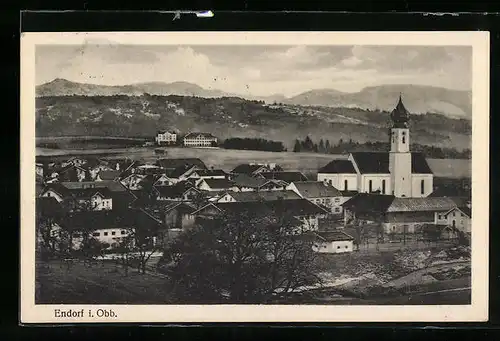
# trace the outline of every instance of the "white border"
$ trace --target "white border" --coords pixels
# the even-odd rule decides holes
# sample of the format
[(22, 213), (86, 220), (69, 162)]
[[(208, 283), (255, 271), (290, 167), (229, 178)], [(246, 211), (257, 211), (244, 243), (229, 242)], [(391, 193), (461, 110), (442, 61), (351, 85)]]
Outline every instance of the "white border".
[[(188, 322), (443, 322), (488, 321), (488, 272), (489, 180), (489, 32), (435, 32), (178, 32), (23, 33), (21, 37), (21, 137), (20, 144), (21, 192), (21, 323), (48, 323), (133, 322), (142, 323), (165, 322), (169, 323)], [(138, 306), (116, 305), (97, 306), (81, 305), (34, 305), (35, 283), (35, 219), (34, 215), (35, 199), (35, 115), (35, 46), (45, 44), (74, 45), (105, 39), (114, 43), (137, 45), (319, 45), (398, 45), (473, 46), (472, 86), (473, 100), (472, 155), (472, 197), (473, 207), (472, 230), (472, 304), (461, 306), (332, 306), (296, 305), (292, 306), (228, 305), (203, 306), (169, 305), (142, 305)], [(119, 317), (114, 319), (97, 318), (67, 319), (54, 317), (54, 308), (94, 308), (112, 308)]]

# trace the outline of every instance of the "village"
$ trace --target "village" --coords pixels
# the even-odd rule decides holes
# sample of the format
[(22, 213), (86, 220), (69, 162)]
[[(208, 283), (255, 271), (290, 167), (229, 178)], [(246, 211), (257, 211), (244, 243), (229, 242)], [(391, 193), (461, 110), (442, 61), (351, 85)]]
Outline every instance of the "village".
[[(275, 163), (248, 163), (239, 165), (230, 171), (220, 169), (217, 165), (207, 164), (200, 158), (171, 158), (159, 156), (153, 163), (135, 159), (88, 156), (77, 156), (68, 158), (36, 157), (36, 188), (38, 247), (40, 253), (51, 251), (50, 257), (68, 258), (68, 250), (85, 250), (90, 257), (124, 254), (123, 249), (126, 245), (141, 256), (143, 270), (152, 269), (149, 262), (173, 241), (200, 221), (228, 213), (239, 214), (243, 209), (257, 215), (280, 211), (294, 218), (293, 235), (308, 237), (314, 252), (320, 254), (350, 254), (359, 252), (369, 254), (398, 249), (424, 249), (430, 245), (469, 245), (471, 232), (471, 193), (446, 193), (435, 191), (434, 176), (424, 155), (410, 150), (409, 114), (400, 98), (391, 115), (391, 125), (389, 134), (390, 152), (353, 152), (343, 159), (335, 159), (318, 169), (316, 178), (310, 178), (296, 169), (286, 169)], [(187, 133), (180, 142), (176, 131), (159, 131), (155, 139), (157, 146), (181, 143), (186, 147), (212, 147), (217, 145), (217, 138), (209, 133)]]

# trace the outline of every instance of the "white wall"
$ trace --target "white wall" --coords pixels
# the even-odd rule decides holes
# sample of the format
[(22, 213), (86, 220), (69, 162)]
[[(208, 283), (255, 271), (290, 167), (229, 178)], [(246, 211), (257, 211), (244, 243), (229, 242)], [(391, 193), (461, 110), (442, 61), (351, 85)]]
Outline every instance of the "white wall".
[(103, 198), (100, 196), (96, 195), (91, 198), (91, 207), (95, 210), (111, 210), (112, 208), (112, 199), (110, 198)]
[(453, 221), (455, 221), (455, 227), (461, 231), (463, 232), (470, 233), (471, 231), (471, 221), (469, 217), (468, 217), (458, 209), (455, 209), (447, 215), (447, 223), (449, 226), (453, 226)]
[(318, 173), (317, 177), (317, 181), (324, 182), (326, 181), (329, 185), (330, 184), (337, 189), (343, 191), (345, 190), (345, 180), (347, 180), (348, 184), (347, 190), (358, 190), (358, 185), (357, 181), (358, 179), (357, 174), (342, 174), (322, 173)]
[(339, 253), (352, 252), (353, 250), (353, 241), (349, 240), (350, 241), (342, 241), (324, 242), (318, 241), (313, 245), (313, 249), (315, 252), (324, 253)]
[[(431, 174), (412, 174), (412, 197), (426, 197), (430, 195), (433, 191), (433, 175)], [(422, 179), (424, 182), (424, 193), (421, 192), (421, 183)]]
[[(96, 229), (91, 235), (92, 238), (94, 238), (102, 243), (106, 243), (110, 245), (118, 244), (122, 238), (127, 237), (133, 230), (131, 231), (127, 229), (124, 230), (120, 229)], [(82, 241), (82, 237), (77, 237), (73, 236), (73, 247), (77, 250), (81, 245)]]
[[(361, 174), (361, 180), (360, 187), (357, 191), (367, 193), (369, 192), (369, 185), (370, 179), (372, 182), (372, 191), (380, 190), (382, 194), (390, 194), (392, 190), (391, 185), (391, 179), (390, 174)], [(382, 193), (382, 184), (385, 179), (385, 191), (386, 192)]]
[(395, 197), (412, 197), (412, 192), (411, 153), (394, 153), (390, 152), (389, 155), (389, 166), (391, 177), (391, 192), (388, 193), (391, 194), (393, 189)]

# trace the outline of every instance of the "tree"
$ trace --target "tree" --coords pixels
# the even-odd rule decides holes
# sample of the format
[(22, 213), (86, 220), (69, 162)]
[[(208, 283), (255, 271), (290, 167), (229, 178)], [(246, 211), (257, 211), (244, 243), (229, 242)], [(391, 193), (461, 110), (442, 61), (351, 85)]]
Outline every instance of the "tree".
[(314, 253), (312, 249), (312, 242), (294, 235), (297, 225), (292, 218), (285, 214), (269, 212), (253, 212), (245, 210), (237, 213), (224, 213), (211, 219), (200, 219), (194, 227), (186, 231), (170, 244), (165, 250), (162, 263), (168, 264), (169, 274), (174, 285), (174, 292), (179, 297), (192, 302), (214, 303), (226, 300), (235, 303), (267, 303), (277, 296), (289, 296), (301, 287), (321, 282), (314, 270)]
[(300, 152), (301, 150), (301, 144), (299, 140), (297, 139), (296, 138), (294, 147), (293, 152)]
[(326, 153), (330, 153), (331, 152), (331, 148), (329, 140), (327, 139), (325, 143), (325, 149)]
[(318, 147), (318, 152), (323, 153), (325, 152), (325, 147), (323, 139), (320, 139), (320, 141)]

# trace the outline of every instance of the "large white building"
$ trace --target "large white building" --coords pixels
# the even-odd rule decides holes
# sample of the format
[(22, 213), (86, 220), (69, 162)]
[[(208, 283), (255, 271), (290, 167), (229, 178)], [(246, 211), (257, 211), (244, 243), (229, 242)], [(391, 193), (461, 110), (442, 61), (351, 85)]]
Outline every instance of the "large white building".
[(198, 133), (194, 132), (192, 133), (188, 133), (184, 138), (184, 146), (191, 147), (207, 147), (214, 146), (214, 144), (217, 144), (217, 137), (216, 137), (209, 133)]
[(169, 132), (170, 131), (158, 131), (156, 136), (155, 138), (156, 142), (158, 145), (171, 144), (175, 144), (177, 140), (177, 133), (173, 131)]
[(426, 197), (433, 192), (433, 174), (423, 154), (410, 151), (409, 113), (404, 106), (400, 97), (397, 105), (391, 114), (392, 125), (390, 129), (390, 152), (360, 152), (350, 153), (347, 159), (334, 160), (319, 170), (317, 180), (328, 183), (342, 191), (357, 191), (361, 193), (375, 193), (391, 195), (403, 198), (413, 198)]

